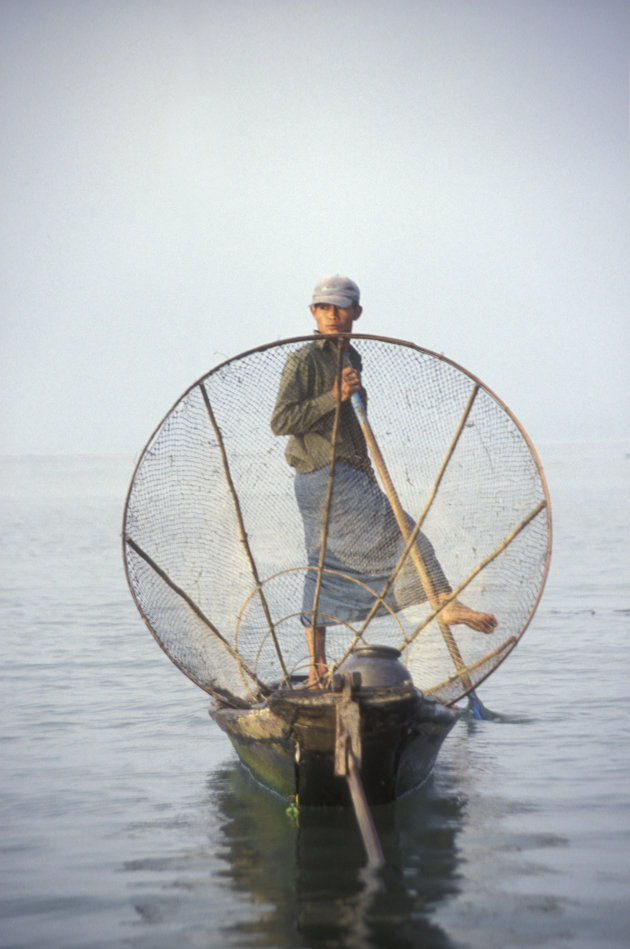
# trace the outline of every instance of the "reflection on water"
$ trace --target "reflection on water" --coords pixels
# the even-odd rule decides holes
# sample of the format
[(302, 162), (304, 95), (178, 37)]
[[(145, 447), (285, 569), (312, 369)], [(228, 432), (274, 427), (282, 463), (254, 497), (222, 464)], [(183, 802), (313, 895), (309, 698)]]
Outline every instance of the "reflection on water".
[(344, 946), (353, 947), (430, 945), (436, 947), (451, 947), (450, 939), (430, 920), (432, 906), (457, 890), (456, 837), (462, 814), (462, 802), (448, 785), (448, 780), (432, 780), (427, 786), (394, 805), (374, 809), (375, 821), (387, 862), (384, 872), (366, 868), (364, 850), (352, 811), (341, 809), (310, 809), (301, 813), (298, 827), (288, 817), (285, 803), (256, 784), (238, 764), (215, 773), (210, 782), (211, 803), (222, 815), (222, 855), (226, 861), (226, 874), (234, 888), (246, 894), (260, 911), (251, 919), (224, 926), (232, 946)]
[[(210, 777), (208, 805), (219, 815), (219, 836), (213, 840), (224, 863), (222, 876), (231, 891), (241, 894), (251, 911), (223, 924), (220, 931), (230, 946), (241, 947), (379, 947), (430, 947), (446, 949), (468, 945), (502, 947), (513, 924), (531, 935), (533, 919), (543, 917), (547, 934), (563, 935), (570, 901), (546, 896), (544, 886), (549, 852), (567, 849), (568, 838), (532, 821), (538, 808), (523, 795), (501, 795), (488, 785), (498, 765), (495, 743), (501, 728), (510, 743), (533, 723), (499, 716), (493, 723), (480, 723), (464, 714), (427, 785), (393, 805), (374, 809), (375, 822), (387, 862), (384, 871), (369, 870), (352, 811), (313, 809), (301, 813), (297, 827), (288, 816), (284, 802), (258, 785), (238, 763), (222, 767)], [(506, 912), (496, 911), (491, 926), (485, 900), (504, 884), (500, 878), (513, 855), (534, 884), (534, 893), (504, 893)]]

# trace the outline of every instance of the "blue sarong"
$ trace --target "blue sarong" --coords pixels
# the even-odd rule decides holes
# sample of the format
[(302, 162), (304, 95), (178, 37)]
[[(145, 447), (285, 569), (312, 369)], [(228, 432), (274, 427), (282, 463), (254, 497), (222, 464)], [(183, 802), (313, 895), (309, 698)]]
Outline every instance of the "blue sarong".
[[(376, 597), (383, 589), (405, 547), (405, 543), (388, 500), (377, 484), (365, 474), (342, 462), (336, 462), (325, 552), (324, 569), (316, 609), (316, 626), (327, 626), (363, 619), (372, 608)], [(296, 474), (294, 483), (297, 503), (303, 520), (308, 566), (317, 569), (319, 563), (330, 471), (327, 467), (305, 474)], [(427, 599), (425, 593), (409, 555), (384, 600), (394, 612)], [(450, 592), (450, 587), (437, 560), (432, 545), (420, 531), (416, 541), (436, 592)], [(308, 569), (304, 583), (301, 621), (306, 626), (313, 626), (314, 604), (318, 570)], [(388, 612), (381, 602), (376, 614)], [(407, 515), (410, 531), (415, 522)]]

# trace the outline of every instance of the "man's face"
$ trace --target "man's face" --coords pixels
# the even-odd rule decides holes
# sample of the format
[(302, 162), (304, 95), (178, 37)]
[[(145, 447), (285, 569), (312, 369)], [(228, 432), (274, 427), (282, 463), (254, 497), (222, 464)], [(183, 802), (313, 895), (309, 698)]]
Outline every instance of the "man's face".
[(359, 306), (353, 306), (348, 308), (336, 306), (329, 304), (318, 303), (310, 306), (310, 308), (320, 333), (326, 335), (351, 332), (353, 322), (361, 316), (362, 308)]

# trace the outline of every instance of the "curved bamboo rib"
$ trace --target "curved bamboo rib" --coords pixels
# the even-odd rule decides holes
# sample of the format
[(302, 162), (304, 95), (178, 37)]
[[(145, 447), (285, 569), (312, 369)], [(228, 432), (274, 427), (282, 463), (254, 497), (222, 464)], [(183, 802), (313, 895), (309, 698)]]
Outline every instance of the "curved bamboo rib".
[(192, 611), (208, 628), (221, 643), (244, 671), (258, 686), (263, 692), (268, 690), (259, 680), (255, 673), (250, 670), (239, 655), (187, 593), (172, 580), (168, 575), (129, 535), (125, 534), (124, 541), (163, 581), (169, 588), (187, 604)]
[(280, 647), (275, 632), (274, 626), (266, 599), (262, 591), (257, 569), (249, 543), (243, 520), (241, 509), (230, 471), (229, 464), (221, 432), (215, 418), (205, 386), (202, 381), (199, 386), (211, 424), (213, 428), (221, 455), (223, 467), (229, 490), (231, 494), (237, 518), (241, 542), (249, 562), (250, 566), (259, 594), (262, 607), (285, 681), (290, 682)]

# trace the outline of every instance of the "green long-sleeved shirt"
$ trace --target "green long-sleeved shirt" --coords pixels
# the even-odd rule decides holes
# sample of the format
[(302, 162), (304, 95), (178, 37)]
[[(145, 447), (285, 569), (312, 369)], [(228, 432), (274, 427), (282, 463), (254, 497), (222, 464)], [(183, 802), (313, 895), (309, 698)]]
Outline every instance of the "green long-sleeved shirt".
[[(284, 453), (288, 462), (299, 474), (308, 473), (329, 465), (332, 453), (332, 435), (334, 422), (335, 400), (331, 392), (337, 372), (337, 340), (321, 337), (288, 355), (282, 375), (271, 423), (273, 434), (290, 436)], [(341, 404), (335, 459), (362, 471), (375, 480), (363, 435), (349, 399)], [(353, 367), (360, 373), (362, 366), (360, 354), (350, 345), (347, 354)], [(366, 404), (367, 396), (361, 388), (362, 401)]]

